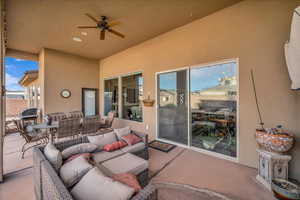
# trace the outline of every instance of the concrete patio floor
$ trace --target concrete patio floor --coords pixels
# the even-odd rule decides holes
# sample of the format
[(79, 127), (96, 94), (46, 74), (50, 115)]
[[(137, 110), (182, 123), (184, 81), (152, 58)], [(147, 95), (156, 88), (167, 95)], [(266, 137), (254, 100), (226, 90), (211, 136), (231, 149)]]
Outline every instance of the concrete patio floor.
[(191, 150), (187, 149), (173, 161), (152, 180), (154, 182), (170, 182), (191, 185), (200, 188), (211, 190), (225, 195), (226, 196), (235, 200), (271, 200), (275, 199), (270, 191), (264, 188), (261, 184), (256, 181), (257, 170), (255, 169), (244, 166), (225, 160), (213, 157)]
[[(235, 200), (273, 200), (272, 193), (265, 189), (255, 180), (256, 170), (224, 160), (205, 155), (194, 151), (177, 147), (170, 152), (166, 153), (149, 148), (150, 158), (149, 163), (150, 177), (153, 177), (152, 181), (157, 182), (169, 182), (187, 184), (221, 193)], [(25, 159), (21, 159), (20, 148), (23, 141), (19, 134), (13, 134), (5, 138), (5, 153), (4, 160), (6, 164), (5, 169), (7, 173), (4, 183), (0, 184), (0, 199), (19, 200), (34, 200), (32, 169), (32, 152), (26, 152)]]
[(4, 174), (8, 174), (16, 171), (30, 167), (31, 167), (33, 162), (32, 157), (32, 150), (30, 149), (26, 152), (23, 159), (21, 157), (21, 150), (22, 146), (25, 142), (25, 140), (21, 137), (19, 133), (13, 133), (4, 137)]

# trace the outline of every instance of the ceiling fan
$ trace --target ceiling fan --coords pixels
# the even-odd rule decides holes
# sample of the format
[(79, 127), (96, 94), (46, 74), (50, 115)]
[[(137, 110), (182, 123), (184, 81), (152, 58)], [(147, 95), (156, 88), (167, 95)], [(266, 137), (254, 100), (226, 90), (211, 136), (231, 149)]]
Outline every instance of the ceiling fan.
[(87, 16), (95, 22), (96, 22), (96, 26), (78, 26), (79, 29), (100, 29), (100, 40), (104, 40), (105, 38), (105, 32), (107, 31), (118, 36), (122, 38), (125, 38), (125, 35), (110, 28), (117, 25), (121, 23), (117, 21), (113, 22), (108, 23), (110, 22), (106, 21), (109, 19), (108, 18), (107, 16), (101, 16), (101, 20), (97, 20), (96, 18), (91, 15), (87, 13), (85, 15)]

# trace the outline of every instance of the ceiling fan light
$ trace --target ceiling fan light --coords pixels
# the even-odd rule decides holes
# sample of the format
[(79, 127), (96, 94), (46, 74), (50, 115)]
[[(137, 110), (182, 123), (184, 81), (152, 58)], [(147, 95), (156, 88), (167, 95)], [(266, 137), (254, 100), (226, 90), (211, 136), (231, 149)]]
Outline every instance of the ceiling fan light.
[(82, 39), (78, 37), (73, 37), (72, 39), (77, 42), (82, 42)]

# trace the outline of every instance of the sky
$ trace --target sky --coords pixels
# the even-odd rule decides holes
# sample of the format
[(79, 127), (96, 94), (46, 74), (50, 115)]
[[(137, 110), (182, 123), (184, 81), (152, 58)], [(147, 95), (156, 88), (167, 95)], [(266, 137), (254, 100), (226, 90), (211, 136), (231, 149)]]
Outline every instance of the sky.
[(38, 62), (34, 61), (33, 61), (18, 59), (10, 57), (5, 57), (6, 83), (6, 89), (12, 91), (16, 91), (23, 90), (25, 89), (18, 84), (19, 81), (26, 71), (31, 70), (38, 70)]
[[(191, 68), (190, 73), (190, 84), (191, 90), (192, 92), (197, 91), (199, 91), (216, 86), (219, 84), (219, 80), (220, 78), (229, 77), (235, 76), (237, 72), (236, 65), (233, 61), (232, 63), (228, 63), (215, 65), (206, 67), (199, 67)], [(176, 88), (176, 72), (171, 72), (169, 73), (161, 74), (159, 79), (160, 83), (160, 88), (162, 89), (175, 90)]]

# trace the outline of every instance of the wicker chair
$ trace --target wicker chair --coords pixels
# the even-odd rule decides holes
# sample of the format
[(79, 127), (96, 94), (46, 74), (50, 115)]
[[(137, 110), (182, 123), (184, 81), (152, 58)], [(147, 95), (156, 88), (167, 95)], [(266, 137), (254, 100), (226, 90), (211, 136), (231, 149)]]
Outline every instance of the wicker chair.
[(56, 133), (56, 138), (61, 138), (73, 136), (76, 136), (80, 134), (81, 126), (80, 119), (78, 118), (72, 118), (70, 119), (65, 119), (58, 121), (58, 127)]
[(81, 133), (82, 135), (91, 134), (97, 133), (97, 131), (98, 131), (101, 124), (100, 123), (100, 116), (96, 115), (98, 116), (92, 116), (84, 117), (83, 120)]
[(101, 124), (100, 128), (111, 128), (115, 117), (116, 116), (116, 112), (114, 111), (110, 111), (111, 112), (108, 112), (106, 120), (105, 118), (105, 123), (103, 124)]
[(51, 116), (52, 121), (60, 121), (66, 119), (67, 119), (67, 115), (65, 113), (61, 112), (56, 112), (58, 113), (51, 113), (47, 114), (50, 118)]
[(80, 118), (80, 119), (84, 117), (83, 114), (83, 112), (81, 111), (72, 111), (68, 113), (68, 118)]
[[(22, 147), (22, 151), (21, 149), (22, 155), (21, 157), (23, 160), (25, 152), (31, 148), (36, 146), (39, 145), (45, 144), (47, 143), (49, 139), (47, 134), (40, 131), (33, 130), (29, 132), (29, 130), (28, 132), (29, 127), (24, 126), (24, 122), (21, 120), (14, 120), (15, 125), (16, 123), (17, 130), (20, 134), (25, 140), (25, 142)], [(28, 144), (32, 144), (30, 146), (26, 147)]]

